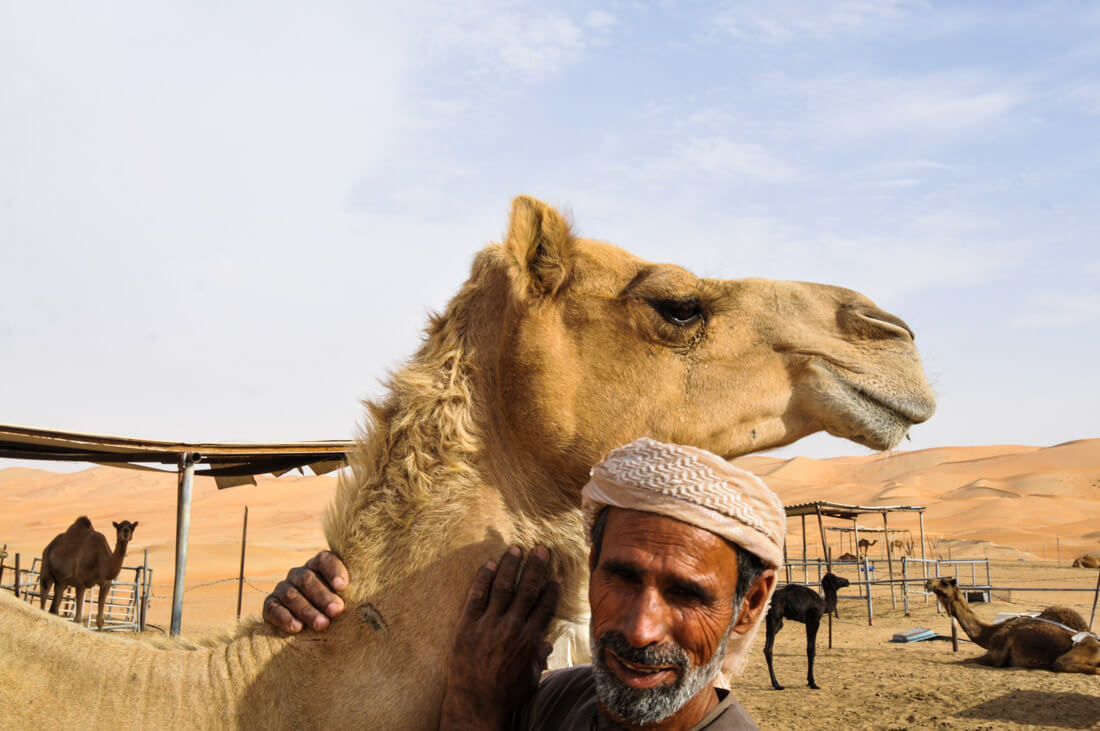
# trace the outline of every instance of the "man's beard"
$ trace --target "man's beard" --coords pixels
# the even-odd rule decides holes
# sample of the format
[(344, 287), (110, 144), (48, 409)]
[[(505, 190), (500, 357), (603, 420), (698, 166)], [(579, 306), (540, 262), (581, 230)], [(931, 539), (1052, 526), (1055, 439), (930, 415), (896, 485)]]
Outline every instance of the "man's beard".
[[(722, 641), (712, 657), (704, 665), (693, 667), (685, 650), (673, 642), (639, 648), (634, 648), (619, 630), (609, 630), (598, 638), (590, 637), (594, 651), (592, 664), (598, 697), (606, 710), (617, 719), (636, 725), (652, 724), (664, 720), (678, 711), (692, 698), (711, 683), (718, 672), (724, 659), (727, 643), (737, 618), (735, 613), (728, 626)], [(680, 669), (679, 676), (674, 682), (647, 689), (634, 688), (627, 685), (607, 666), (605, 653), (608, 649), (627, 662), (652, 666), (675, 666)]]

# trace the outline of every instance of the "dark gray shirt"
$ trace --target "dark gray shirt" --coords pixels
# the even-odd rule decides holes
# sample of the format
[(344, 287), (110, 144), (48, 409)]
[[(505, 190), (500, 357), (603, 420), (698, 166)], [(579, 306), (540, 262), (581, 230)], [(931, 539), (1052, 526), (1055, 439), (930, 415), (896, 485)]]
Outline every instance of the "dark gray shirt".
[[(586, 731), (617, 728), (614, 724), (599, 714), (599, 706), (591, 664), (585, 664), (547, 674), (540, 683), (531, 701), (517, 715), (512, 728), (535, 731), (567, 730), (572, 731)], [(727, 690), (715, 688), (719, 698), (719, 704), (691, 730), (706, 729), (710, 731), (758, 731), (758, 727)]]

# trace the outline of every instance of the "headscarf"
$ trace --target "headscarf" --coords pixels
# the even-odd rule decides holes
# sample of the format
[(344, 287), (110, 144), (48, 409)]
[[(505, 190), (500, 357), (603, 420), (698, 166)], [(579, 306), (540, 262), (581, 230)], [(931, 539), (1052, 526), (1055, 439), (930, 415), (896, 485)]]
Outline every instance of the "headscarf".
[[(783, 566), (783, 543), (786, 531), (785, 511), (777, 495), (756, 475), (736, 467), (714, 454), (694, 447), (664, 443), (648, 438), (642, 438), (614, 450), (601, 462), (592, 468), (589, 481), (582, 490), (582, 507), (587, 541), (591, 547), (593, 525), (600, 511), (606, 506), (656, 513), (699, 527), (724, 538), (759, 557), (765, 566), (778, 570)], [(751, 628), (743, 634), (730, 634), (721, 673), (726, 679), (741, 672), (747, 663), (751, 647), (766, 614), (766, 608)]]

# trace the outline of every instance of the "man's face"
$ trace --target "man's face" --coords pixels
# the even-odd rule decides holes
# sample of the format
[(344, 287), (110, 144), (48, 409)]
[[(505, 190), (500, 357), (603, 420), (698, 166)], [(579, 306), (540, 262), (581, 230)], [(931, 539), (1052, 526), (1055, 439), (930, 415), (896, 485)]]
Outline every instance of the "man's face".
[(721, 663), (730, 629), (745, 631), (735, 617), (734, 601), (737, 579), (736, 549), (724, 539), (697, 527), (651, 513), (613, 508), (609, 509), (598, 562), (592, 569), (589, 596), (592, 612), (591, 629), (597, 685), (605, 709), (620, 719), (635, 723), (649, 723), (667, 718), (700, 693), (711, 693), (710, 684)]

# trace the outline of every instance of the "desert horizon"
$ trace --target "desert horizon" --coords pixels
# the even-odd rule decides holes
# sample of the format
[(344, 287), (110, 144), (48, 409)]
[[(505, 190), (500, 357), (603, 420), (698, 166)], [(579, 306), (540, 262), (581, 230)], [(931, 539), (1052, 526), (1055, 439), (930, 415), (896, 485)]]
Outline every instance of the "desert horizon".
[[(925, 507), (926, 555), (1068, 566), (1077, 555), (1100, 551), (1100, 437), (1047, 446), (997, 445), (935, 448), (823, 459), (755, 455), (738, 458), (734, 463), (761, 476), (788, 505), (819, 500), (870, 506), (917, 505)], [(231, 624), (235, 616), (243, 509), (249, 509), (242, 617), (258, 616), (264, 596), (285, 573), (325, 546), (321, 516), (336, 486), (336, 476), (258, 476), (258, 484), (218, 491), (210, 478), (195, 479), (185, 590), (183, 633), (202, 632)], [(176, 475), (98, 466), (68, 474), (21, 467), (0, 469), (0, 545), (7, 544), (9, 566), (18, 551), (25, 569), (45, 545), (82, 514), (114, 545), (113, 521), (139, 521), (124, 565), (141, 565), (145, 549), (154, 578), (148, 622), (166, 627), (170, 611), (175, 533)], [(917, 514), (891, 514), (889, 529), (913, 540), (915, 557), (920, 555)], [(792, 561), (802, 558), (801, 522), (788, 520), (787, 548)], [(811, 560), (823, 556), (816, 519), (807, 520), (807, 554)], [(850, 548), (850, 537), (827, 530), (834, 558)], [(885, 559), (883, 535), (869, 532), (866, 538), (879, 541), (870, 550), (871, 559)], [(859, 527), (882, 531), (879, 515), (861, 517)], [(826, 528), (851, 525), (826, 518)]]

